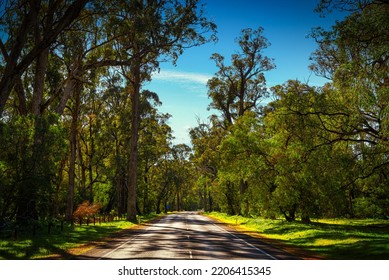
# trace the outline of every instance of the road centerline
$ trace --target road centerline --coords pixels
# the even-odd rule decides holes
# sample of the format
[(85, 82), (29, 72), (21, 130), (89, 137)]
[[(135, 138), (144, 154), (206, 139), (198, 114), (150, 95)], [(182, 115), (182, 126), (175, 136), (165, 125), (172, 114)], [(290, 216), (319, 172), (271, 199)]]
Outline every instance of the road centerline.
[(126, 233), (83, 254), (79, 258), (112, 259), (220, 259), (270, 259), (275, 260), (280, 259), (295, 259), (296, 257), (259, 241), (256, 243), (251, 243), (256, 241), (250, 237), (239, 233), (231, 232), (222, 225), (219, 225), (211, 219), (193, 212), (182, 212), (169, 215), (157, 221), (150, 223), (130, 234)]

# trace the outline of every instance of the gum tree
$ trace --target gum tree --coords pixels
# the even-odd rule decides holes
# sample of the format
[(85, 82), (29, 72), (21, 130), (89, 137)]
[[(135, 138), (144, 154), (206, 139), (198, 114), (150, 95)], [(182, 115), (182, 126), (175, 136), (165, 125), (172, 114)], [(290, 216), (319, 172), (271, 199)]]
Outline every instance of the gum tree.
[(131, 136), (129, 148), (130, 152), (130, 163), (128, 169), (129, 176), (127, 220), (136, 220), (136, 196), (139, 128), (140, 118), (139, 106), (141, 90), (143, 83), (150, 79), (151, 72), (157, 69), (161, 60), (171, 60), (175, 61), (185, 48), (201, 45), (214, 38), (215, 25), (204, 17), (204, 11), (197, 0), (182, 1), (174, 0), (165, 1), (120, 1), (121, 11), (115, 17), (118, 22), (117, 28), (111, 32), (127, 31), (127, 37), (117, 41), (116, 47), (120, 50), (120, 56), (132, 58), (131, 64), (121, 69), (126, 80), (131, 102)]

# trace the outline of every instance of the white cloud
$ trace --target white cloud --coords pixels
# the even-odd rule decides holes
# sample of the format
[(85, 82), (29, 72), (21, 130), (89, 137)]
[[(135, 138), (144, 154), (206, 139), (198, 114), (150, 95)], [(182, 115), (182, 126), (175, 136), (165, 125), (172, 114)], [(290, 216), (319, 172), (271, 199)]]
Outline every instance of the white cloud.
[(205, 86), (210, 78), (212, 78), (212, 76), (207, 74), (191, 72), (183, 72), (168, 70), (161, 70), (158, 74), (158, 72), (153, 73), (152, 77), (154, 81), (155, 80), (174, 82), (184, 84), (192, 84), (201, 85)]

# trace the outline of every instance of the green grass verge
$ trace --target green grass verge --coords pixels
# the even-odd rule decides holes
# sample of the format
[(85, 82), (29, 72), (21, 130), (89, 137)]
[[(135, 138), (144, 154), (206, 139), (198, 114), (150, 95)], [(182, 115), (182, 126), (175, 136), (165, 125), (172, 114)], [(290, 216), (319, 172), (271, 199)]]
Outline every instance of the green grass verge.
[[(77, 253), (77, 249), (72, 250), (72, 248), (77, 248), (83, 245), (111, 235), (122, 230), (136, 226), (137, 224), (122, 220), (116, 220), (114, 221), (93, 225), (75, 225), (72, 227), (66, 224), (62, 232), (58, 226), (49, 234), (43, 228), (37, 232), (34, 238), (30, 232), (20, 233), (16, 240), (10, 237), (0, 239), (0, 259), (14, 260), (27, 259), (56, 258), (70, 258)], [(140, 222), (146, 222), (158, 217), (157, 215), (140, 216)]]
[(272, 220), (257, 218), (246, 218), (238, 216), (230, 216), (220, 213), (213, 212), (205, 214), (225, 223), (236, 226), (242, 230), (253, 231), (264, 237), (289, 245), (307, 250), (326, 259), (340, 260), (344, 259), (353, 260), (363, 259), (376, 260), (389, 260), (389, 221), (381, 220), (326, 219), (315, 220), (309, 224), (305, 224), (297, 221), (292, 223), (287, 222), (283, 220)]

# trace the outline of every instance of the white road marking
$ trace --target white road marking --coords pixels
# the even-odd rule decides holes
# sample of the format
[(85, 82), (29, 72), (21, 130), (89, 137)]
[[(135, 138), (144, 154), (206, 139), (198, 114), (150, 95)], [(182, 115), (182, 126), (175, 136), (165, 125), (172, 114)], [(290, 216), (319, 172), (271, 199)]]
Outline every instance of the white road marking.
[(212, 224), (216, 227), (229, 234), (238, 240), (242, 241), (243, 242), (247, 245), (253, 248), (258, 251), (274, 260), (277, 260), (277, 258), (271, 255), (255, 246), (242, 239), (238, 237), (232, 233), (226, 230), (212, 222)]
[[(247, 245), (253, 248), (263, 254), (274, 260), (277, 260), (277, 258), (260, 249), (235, 235), (232, 233), (217, 225), (210, 220), (206, 220), (216, 227), (232, 236), (237, 240), (241, 241)], [(108, 256), (117, 251), (125, 246), (129, 243), (135, 240), (140, 236), (144, 234), (146, 232), (142, 232), (123, 242), (119, 245), (113, 249), (109, 251), (98, 259), (102, 259)], [(165, 218), (161, 219), (161, 221), (165, 220), (166, 221), (170, 221), (175, 219), (176, 217), (173, 218), (172, 216), (167, 216), (167, 218)], [(147, 227), (144, 231), (148, 231), (155, 226), (151, 225)], [(192, 251), (189, 251), (189, 255), (190, 259), (193, 259), (193, 256)], [(187, 235), (187, 238), (190, 239), (190, 235)], [(186, 229), (189, 231), (189, 228)]]
[[(98, 260), (102, 259), (115, 252), (132, 241), (133, 241), (141, 235), (146, 233), (145, 232), (141, 232), (130, 239), (129, 240), (122, 243), (115, 248), (111, 250), (99, 258), (98, 259)], [(154, 226), (152, 225), (150, 225), (144, 230), (148, 231)], [(169, 220), (165, 218), (163, 219), (160, 220)], [(169, 219), (170, 221), (170, 218)]]

